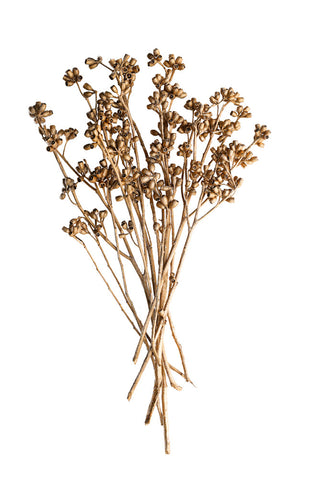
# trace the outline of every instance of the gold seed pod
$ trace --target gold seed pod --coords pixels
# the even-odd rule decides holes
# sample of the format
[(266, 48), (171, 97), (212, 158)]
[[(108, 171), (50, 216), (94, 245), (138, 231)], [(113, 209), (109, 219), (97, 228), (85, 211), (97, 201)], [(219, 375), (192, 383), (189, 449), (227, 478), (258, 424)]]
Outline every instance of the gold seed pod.
[(166, 196), (162, 196), (164, 197), (161, 197), (160, 201), (166, 208), (168, 205), (168, 198)]
[(155, 180), (151, 179), (153, 180), (150, 180), (148, 184), (148, 188), (152, 190), (155, 188)]
[(115, 198), (117, 202), (122, 201), (123, 200), (123, 196), (121, 195), (117, 196)]
[(147, 175), (143, 176), (139, 179), (141, 179), (141, 183), (145, 183), (149, 182), (150, 178), (150, 176), (145, 176)]
[(170, 201), (168, 207), (170, 208), (168, 209), (172, 209), (176, 207), (179, 203), (179, 201), (175, 199), (174, 199)]
[(237, 187), (240, 187), (243, 183), (243, 179), (241, 178), (240, 177), (237, 181)]

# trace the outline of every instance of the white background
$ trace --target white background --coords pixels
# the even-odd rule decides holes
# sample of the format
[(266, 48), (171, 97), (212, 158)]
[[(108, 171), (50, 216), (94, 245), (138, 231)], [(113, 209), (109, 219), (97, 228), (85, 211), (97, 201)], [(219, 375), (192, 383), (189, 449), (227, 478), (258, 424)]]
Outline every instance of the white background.
[[(0, 479), (5, 480), (93, 480), (128, 478), (246, 480), (320, 480), (319, 295), (319, 45), (317, 1), (303, 1), (155, 2), (85, 2), (57, 1), (52, 3), (32, 1), (11, 2), (2, 7), (1, 144), (1, 230), (0, 419)], [(222, 86), (232, 86), (244, 96), (254, 115), (248, 124), (266, 123), (273, 133), (264, 150), (259, 149), (260, 162), (240, 173), (246, 178), (233, 205), (225, 204), (196, 231), (172, 307), (176, 327), (186, 355), (191, 376), (198, 388), (186, 385), (182, 392), (169, 392), (169, 411), (172, 455), (164, 456), (162, 431), (156, 419), (146, 428), (144, 416), (152, 386), (152, 374), (147, 374), (130, 404), (125, 397), (138, 368), (130, 362), (137, 340), (80, 247), (60, 230), (74, 213), (59, 198), (61, 180), (53, 157), (47, 153), (26, 108), (37, 100), (45, 101), (54, 111), (56, 126), (84, 128), (85, 115), (75, 90), (66, 88), (61, 78), (66, 69), (78, 65), (89, 83), (99, 76), (98, 70), (89, 71), (83, 63), (86, 57), (102, 55), (106, 60), (128, 53), (138, 59), (141, 69), (136, 84), (135, 105), (144, 105), (152, 88), (151, 77), (156, 73), (146, 67), (146, 54), (157, 46), (166, 57), (170, 52), (183, 56), (187, 67), (177, 79), (188, 94), (204, 101)], [(136, 114), (146, 135), (154, 117), (141, 109)]]

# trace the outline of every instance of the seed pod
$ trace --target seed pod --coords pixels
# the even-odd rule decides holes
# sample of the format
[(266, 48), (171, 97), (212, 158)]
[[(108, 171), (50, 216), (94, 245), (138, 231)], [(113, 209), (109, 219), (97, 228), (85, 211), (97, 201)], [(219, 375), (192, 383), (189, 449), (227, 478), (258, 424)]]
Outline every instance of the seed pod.
[(119, 202), (123, 200), (123, 196), (121, 195), (117, 196), (115, 198), (117, 202)]
[(162, 196), (160, 200), (160, 201), (164, 206), (165, 207), (169, 206), (168, 205), (168, 198), (166, 196)]
[(160, 202), (162, 201), (158, 201), (156, 204), (157, 207), (161, 209), (165, 209), (166, 207)]
[(217, 199), (217, 195), (213, 192), (211, 192), (208, 194), (208, 198), (211, 200), (215, 200)]
[(140, 177), (141, 183), (144, 183), (142, 184), (149, 182), (150, 178), (150, 176), (143, 175), (145, 176)]
[(159, 230), (160, 226), (161, 225), (157, 222), (156, 221), (153, 225), (153, 228), (155, 232)]
[(176, 207), (179, 203), (179, 201), (175, 199), (174, 199), (170, 201), (168, 205), (169, 209), (172, 209)]
[(234, 197), (230, 197), (225, 200), (229, 203), (234, 203), (235, 201)]
[(152, 190), (155, 188), (155, 180), (151, 179), (153, 180), (150, 180), (148, 184), (148, 188)]
[(107, 217), (108, 213), (108, 211), (106, 210), (102, 210), (104, 211), (100, 211), (99, 216), (100, 216), (100, 220), (102, 221)]
[(95, 209), (90, 213), (91, 218), (95, 219), (93, 220), (98, 220), (98, 211), (99, 210)]

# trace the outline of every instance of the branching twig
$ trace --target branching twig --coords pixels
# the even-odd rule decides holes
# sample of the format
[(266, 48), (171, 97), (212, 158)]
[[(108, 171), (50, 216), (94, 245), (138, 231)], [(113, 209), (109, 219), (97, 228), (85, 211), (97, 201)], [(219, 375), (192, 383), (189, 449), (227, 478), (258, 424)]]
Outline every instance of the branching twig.
[[(154, 372), (154, 383), (144, 422), (149, 423), (156, 408), (164, 430), (165, 452), (170, 453), (167, 401), (168, 384), (176, 390), (181, 390), (174, 377), (176, 373), (187, 382), (191, 382), (187, 369), (182, 347), (177, 338), (169, 307), (177, 286), (188, 247), (196, 225), (223, 203), (232, 203), (242, 179), (233, 173), (239, 166), (246, 167), (257, 160), (250, 149), (255, 146), (263, 147), (270, 133), (265, 125), (256, 124), (253, 141), (247, 146), (235, 141), (228, 142), (240, 126), (240, 120), (251, 117), (249, 107), (243, 107), (243, 97), (231, 88), (222, 88), (209, 98), (209, 103), (202, 103), (193, 97), (185, 101), (184, 107), (190, 115), (185, 119), (173, 109), (173, 105), (187, 95), (177, 83), (173, 83), (174, 75), (185, 68), (182, 58), (171, 54), (165, 61), (157, 48), (148, 54), (148, 66), (158, 65), (163, 69), (152, 78), (155, 90), (149, 97), (147, 108), (157, 113), (157, 124), (150, 132), (155, 138), (149, 148), (130, 110), (130, 100), (136, 76), (140, 69), (135, 59), (126, 54), (123, 58), (109, 60), (109, 66), (102, 62), (102, 57), (86, 59), (85, 63), (92, 69), (101, 66), (107, 69), (111, 80), (117, 81), (109, 89), (100, 93), (88, 83), (81, 84), (82, 78), (78, 68), (67, 70), (63, 78), (67, 86), (75, 85), (88, 107), (85, 152), (97, 148), (102, 157), (92, 168), (88, 159), (80, 159), (75, 166), (66, 153), (69, 142), (77, 137), (78, 130), (72, 128), (58, 130), (54, 125), (47, 126), (46, 120), (52, 113), (43, 102), (37, 102), (29, 110), (49, 151), (53, 153), (62, 174), (63, 186), (60, 199), (68, 198), (79, 213), (63, 230), (82, 245), (111, 294), (139, 337), (133, 359), (137, 363), (143, 344), (146, 348), (145, 357), (128, 394), (130, 400), (151, 359)], [(182, 371), (169, 362), (166, 351), (166, 324), (180, 356)], [(94, 240), (93, 245), (102, 255), (109, 278), (105, 277), (81, 236), (88, 235)], [(133, 296), (139, 286), (143, 290), (145, 305), (141, 305)], [(92, 211), (83, 206), (98, 202)], [(93, 197), (93, 201), (83, 195), (83, 189)], [(227, 105), (235, 109), (226, 114)], [(120, 301), (127, 303), (126, 310)], [(119, 268), (114, 268), (115, 261)]]

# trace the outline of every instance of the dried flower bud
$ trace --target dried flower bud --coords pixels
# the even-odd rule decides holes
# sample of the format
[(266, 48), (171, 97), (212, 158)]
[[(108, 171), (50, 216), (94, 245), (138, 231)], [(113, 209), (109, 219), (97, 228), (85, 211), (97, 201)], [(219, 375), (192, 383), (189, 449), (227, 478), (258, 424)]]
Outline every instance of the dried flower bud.
[(96, 60), (90, 57), (85, 60), (85, 64), (89, 66), (90, 69), (93, 69), (97, 67), (102, 61), (103, 60), (101, 56), (99, 56)]
[(102, 223), (107, 216), (108, 214), (108, 211), (107, 210), (103, 210), (99, 212), (100, 220)]
[(170, 201), (168, 205), (168, 208), (171, 209), (175, 208), (179, 203), (179, 201), (175, 199), (174, 199)]

